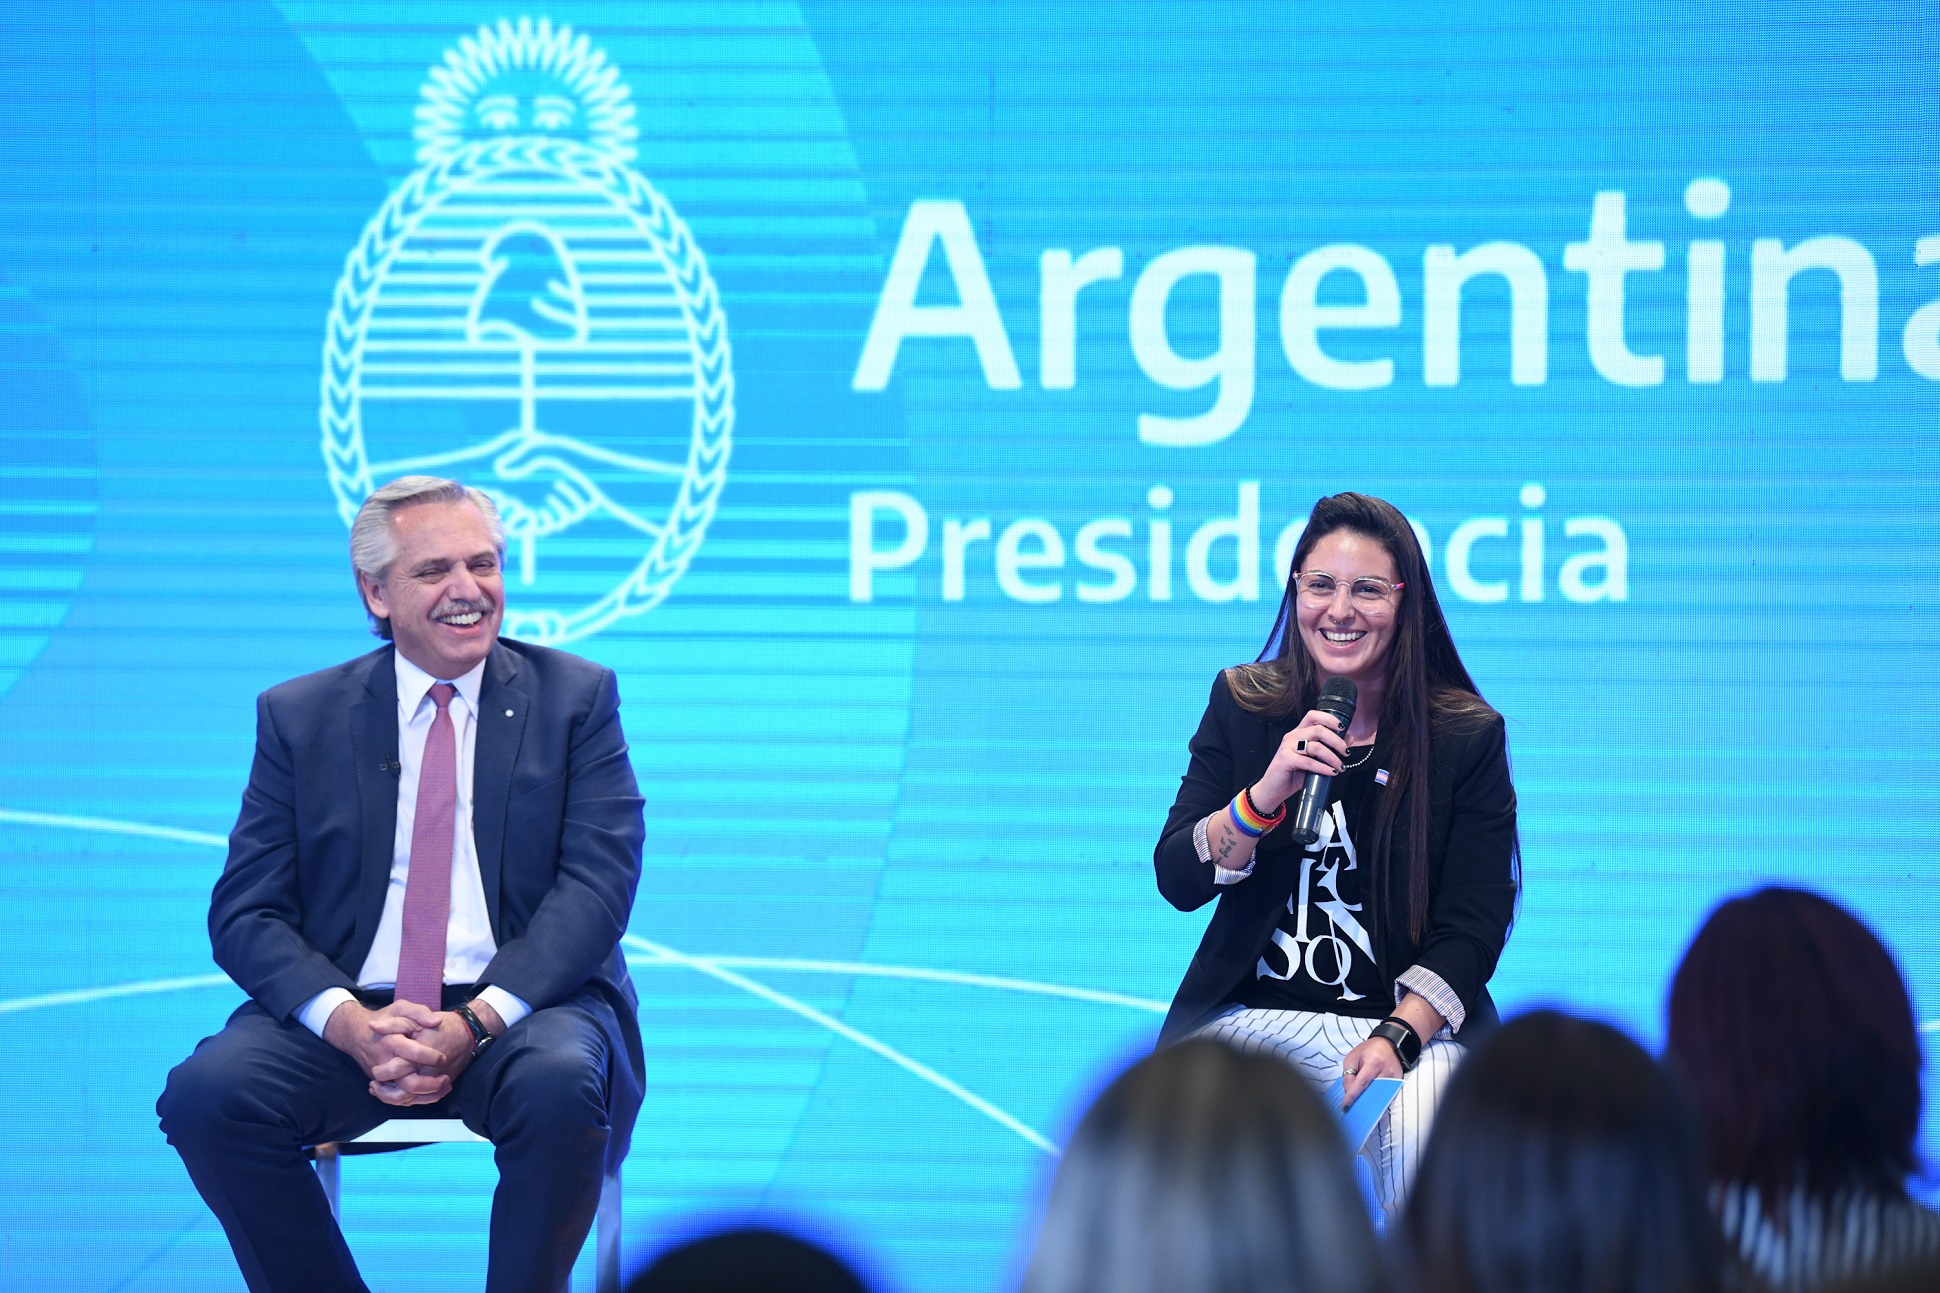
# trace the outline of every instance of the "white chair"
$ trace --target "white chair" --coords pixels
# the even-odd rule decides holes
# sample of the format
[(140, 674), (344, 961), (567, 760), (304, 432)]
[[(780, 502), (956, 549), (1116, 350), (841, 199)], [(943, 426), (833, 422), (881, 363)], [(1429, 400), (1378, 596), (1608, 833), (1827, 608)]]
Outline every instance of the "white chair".
[[(320, 1144), (312, 1149), (315, 1167), (334, 1216), (339, 1216), (341, 1156), (408, 1149), (431, 1144), (460, 1143), (490, 1144), (487, 1139), (474, 1133), (460, 1119), (424, 1119), (402, 1118), (390, 1120), (349, 1142)], [(596, 1226), (596, 1293), (620, 1293), (621, 1182), (617, 1168), (603, 1179)]]

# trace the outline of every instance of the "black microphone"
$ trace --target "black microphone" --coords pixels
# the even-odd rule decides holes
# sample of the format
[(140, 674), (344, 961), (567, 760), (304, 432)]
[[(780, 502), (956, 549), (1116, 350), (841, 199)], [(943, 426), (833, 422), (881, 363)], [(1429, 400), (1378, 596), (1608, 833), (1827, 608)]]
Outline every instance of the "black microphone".
[(401, 777), (401, 764), (397, 760), (396, 752), (386, 752), (384, 760), (379, 765), (379, 770), (395, 777)]
[[(1301, 791), (1290, 829), (1292, 841), (1301, 847), (1311, 844), (1319, 838), (1319, 824), (1326, 807), (1333, 777), (1309, 771)], [(1339, 731), (1344, 737), (1350, 725), (1357, 706), (1357, 687), (1350, 678), (1333, 676), (1323, 687), (1316, 703), (1317, 709), (1339, 719)]]

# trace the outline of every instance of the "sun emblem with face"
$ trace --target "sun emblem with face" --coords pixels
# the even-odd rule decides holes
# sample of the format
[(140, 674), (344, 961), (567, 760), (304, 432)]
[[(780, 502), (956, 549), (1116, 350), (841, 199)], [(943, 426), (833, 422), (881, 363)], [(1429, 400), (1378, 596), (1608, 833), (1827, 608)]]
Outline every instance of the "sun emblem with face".
[(503, 21), (462, 38), (431, 71), (416, 112), (417, 160), (424, 165), (437, 164), (463, 145), (519, 135), (575, 142), (629, 163), (634, 160), (637, 133), (629, 88), (587, 37), (564, 25), (555, 28), (548, 19), (519, 18), (516, 23)]
[(637, 134), (629, 88), (587, 36), (545, 19), (500, 20), (460, 40), (430, 72), (416, 116), (419, 167), (372, 219), (340, 279), (326, 336), (322, 419), (326, 465), (346, 522), (374, 485), (403, 474), (451, 475), (492, 493), (507, 523), (506, 634), (547, 643), (574, 639), (657, 605), (688, 566), (714, 513), (725, 477), (734, 415), (726, 321), (703, 256), (673, 208), (633, 167)]

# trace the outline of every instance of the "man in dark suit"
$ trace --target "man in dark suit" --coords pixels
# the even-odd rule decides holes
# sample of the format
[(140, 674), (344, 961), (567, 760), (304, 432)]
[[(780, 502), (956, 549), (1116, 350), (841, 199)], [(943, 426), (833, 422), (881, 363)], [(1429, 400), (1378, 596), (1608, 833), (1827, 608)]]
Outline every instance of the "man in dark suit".
[(624, 1157), (645, 1075), (633, 989), (620, 948), (638, 879), (644, 825), (610, 671), (563, 652), (502, 640), (504, 531), (490, 498), (448, 480), (408, 476), (373, 493), (352, 525), (352, 565), (375, 628), (395, 646), (273, 688), (259, 697), (255, 761), (208, 918), (216, 960), (251, 997), (171, 1075), (157, 1111), (197, 1188), (224, 1226), (249, 1287), (258, 1290), (364, 1289), (304, 1147), (353, 1138), (393, 1116), (455, 1116), (494, 1143), (500, 1174), (489, 1239), (489, 1289), (562, 1290), (596, 1211), (603, 1174)]

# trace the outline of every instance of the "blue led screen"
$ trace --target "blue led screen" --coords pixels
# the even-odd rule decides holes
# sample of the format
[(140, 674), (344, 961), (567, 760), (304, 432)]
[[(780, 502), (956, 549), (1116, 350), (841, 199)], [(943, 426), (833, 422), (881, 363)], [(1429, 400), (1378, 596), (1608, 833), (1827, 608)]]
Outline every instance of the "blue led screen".
[[(1054, 1146), (1108, 1070), (1148, 1046), (1204, 923), (1158, 898), (1148, 860), (1214, 672), (1260, 650), (1300, 521), (1317, 495), (1352, 488), (1391, 498), (1418, 526), (1464, 659), (1509, 723), (1527, 880), (1520, 917), (1492, 990), (1506, 1009), (1561, 1002), (1657, 1038), (1667, 976), (1700, 915), (1721, 896), (1773, 877), (1826, 889), (1867, 916), (1902, 958), (1922, 1020), (1940, 1020), (1932, 856), (1940, 350), (1940, 28), (1925, 4), (1449, 4), (399, 3), (102, 3), (0, 13), (0, 814), (0, 1285), (102, 1289), (240, 1288), (225, 1242), (153, 1123), (163, 1075), (240, 1000), (211, 964), (203, 916), (249, 764), (258, 691), (372, 648), (347, 569), (345, 517), (372, 485), (411, 469), (457, 475), (498, 495), (510, 522), (508, 633), (581, 652), (617, 670), (649, 835), (628, 947), (642, 999), (650, 1086), (625, 1174), (627, 1245), (635, 1260), (714, 1215), (779, 1214), (831, 1236), (896, 1289), (993, 1290), (1012, 1277)], [(481, 1152), (449, 1146), (347, 1165), (345, 1228), (373, 1284), (398, 1283), (420, 1237), (400, 1205), (435, 1198), (447, 1287), (478, 1287), (493, 1171)]]

